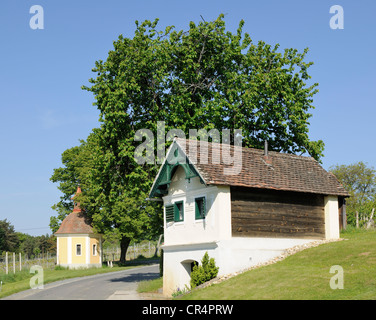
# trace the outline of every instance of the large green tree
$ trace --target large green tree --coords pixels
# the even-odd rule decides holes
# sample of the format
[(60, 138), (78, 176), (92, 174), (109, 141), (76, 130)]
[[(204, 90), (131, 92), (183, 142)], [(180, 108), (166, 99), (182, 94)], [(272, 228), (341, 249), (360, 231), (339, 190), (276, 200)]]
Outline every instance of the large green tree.
[(254, 45), (248, 33), (243, 33), (244, 21), (241, 21), (235, 34), (225, 30), (224, 15), (220, 15), (217, 20), (210, 22), (201, 22), (197, 25), (191, 22), (187, 31), (175, 31), (173, 27), (167, 27), (164, 32), (156, 29), (158, 20), (139, 23), (132, 39), (121, 36), (114, 43), (114, 49), (110, 51), (106, 61), (97, 61), (94, 70), (98, 77), (90, 79), (92, 86), (83, 88), (93, 93), (96, 100), (94, 104), (99, 110), (107, 148), (111, 148), (115, 156), (119, 155), (118, 150), (128, 149), (136, 130), (141, 128), (156, 129), (156, 120), (166, 121), (167, 130), (178, 127), (188, 134), (188, 129), (197, 128), (232, 129), (242, 129), (245, 147), (262, 147), (265, 139), (269, 140), (269, 145), (273, 150), (293, 153), (308, 153), (318, 160), (322, 155), (323, 141), (309, 141), (308, 128), (313, 95), (317, 92), (317, 83), (307, 87), (306, 81), (310, 79), (308, 68), (313, 64), (304, 62), (308, 49), (300, 53), (295, 49), (286, 49), (282, 52), (278, 51), (279, 45), (271, 46), (262, 41)]
[(80, 146), (73, 147), (64, 151), (61, 158), (63, 166), (54, 170), (53, 174), (50, 179), (52, 182), (59, 183), (58, 189), (62, 192), (62, 195), (59, 202), (53, 205), (52, 208), (58, 212), (59, 215), (50, 217), (50, 227), (53, 232), (57, 231), (62, 221), (73, 209), (72, 195), (76, 192), (78, 185), (84, 183), (86, 186), (86, 179), (88, 171), (92, 169), (92, 163), (89, 154), (86, 141), (81, 141)]
[(52, 207), (59, 213), (50, 218), (50, 227), (55, 233), (61, 222), (73, 209), (72, 197), (77, 189), (77, 185), (81, 186), (83, 193), (75, 198), (81, 205), (92, 222), (96, 232), (104, 233), (105, 237), (118, 238), (121, 246), (121, 262), (125, 264), (126, 252), (131, 239), (147, 238), (152, 239), (162, 232), (161, 215), (161, 210), (157, 210), (158, 204), (146, 201), (147, 193), (147, 188), (140, 188), (140, 184), (134, 184), (134, 192), (130, 195), (121, 190), (123, 186), (122, 178), (111, 166), (111, 153), (104, 151), (100, 144), (101, 129), (95, 128), (86, 140), (82, 140), (80, 145), (66, 150), (62, 153), (62, 160), (63, 166), (54, 170), (51, 181), (59, 183), (58, 189), (63, 192), (59, 202)]
[[(133, 39), (120, 35), (105, 61), (97, 61), (92, 71), (97, 75), (88, 81), (92, 84), (82, 88), (94, 94), (94, 105), (100, 112), (99, 120), (101, 124), (89, 149), (90, 170), (84, 174), (86, 183), (82, 199), (98, 230), (116, 230), (121, 241), (122, 259), (130, 240), (142, 233), (155, 231), (162, 226), (159, 207), (144, 201), (159, 167), (153, 163), (138, 164), (134, 159), (135, 149), (140, 143), (134, 139), (138, 129), (148, 129), (156, 133), (157, 121), (164, 121), (166, 132), (171, 129), (181, 129), (188, 137), (189, 129), (231, 129), (242, 129), (243, 146), (262, 147), (266, 138), (272, 150), (294, 153), (307, 153), (319, 160), (322, 155), (323, 141), (311, 141), (308, 136), (308, 128), (313, 95), (317, 92), (317, 84), (307, 85), (309, 78), (308, 69), (312, 63), (304, 61), (308, 48), (301, 53), (294, 49), (286, 49), (280, 52), (279, 45), (273, 47), (261, 41), (254, 45), (248, 33), (243, 32), (244, 20), (240, 22), (235, 34), (225, 29), (224, 15), (220, 15), (214, 22), (189, 23), (189, 29), (177, 31), (173, 26), (158, 31), (158, 20), (137, 23)], [(66, 200), (74, 192), (72, 183), (78, 179), (71, 176), (76, 169), (76, 160), (64, 163), (64, 157), (76, 157), (76, 152), (86, 148), (81, 145), (63, 154), (64, 167), (52, 181), (71, 181), (60, 187)], [(60, 204), (57, 209), (64, 213), (66, 204)]]

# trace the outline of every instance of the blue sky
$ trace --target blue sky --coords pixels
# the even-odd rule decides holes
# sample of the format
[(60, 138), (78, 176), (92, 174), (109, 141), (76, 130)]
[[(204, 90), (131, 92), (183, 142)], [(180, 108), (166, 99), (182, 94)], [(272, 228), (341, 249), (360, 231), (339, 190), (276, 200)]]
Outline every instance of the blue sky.
[[(376, 148), (374, 123), (376, 115), (374, 97), (376, 89), (375, 70), (376, 1), (372, 0), (352, 1), (322, 0), (318, 1), (290, 0), (285, 1), (275, 0), (256, 1), (242, 0), (225, 1), (213, 0), (198, 1), (156, 0), (126, 1), (122, 0), (88, 1), (1, 0), (0, 9), (0, 65), (0, 106), (1, 114), (0, 137), (1, 154), (0, 163), (0, 220), (7, 218), (17, 231), (35, 235), (51, 233), (48, 227), (50, 217), (56, 213), (50, 207), (59, 200), (60, 194), (56, 185), (49, 181), (54, 168), (61, 166), (61, 152), (80, 143), (78, 139), (85, 139), (93, 128), (98, 126), (98, 112), (92, 105), (94, 100), (91, 94), (80, 89), (93, 75), (91, 71), (96, 60), (105, 60), (114, 40), (121, 34), (131, 38), (135, 28), (134, 21), (159, 18), (160, 29), (173, 24), (178, 30), (187, 29), (190, 21), (200, 22), (202, 15), (206, 21), (213, 20), (224, 12), (227, 30), (235, 31), (241, 18), (245, 20), (244, 31), (249, 33), (254, 42), (261, 40), (273, 45), (279, 42), (281, 50), (292, 47), (301, 51), (308, 46), (310, 50), (305, 61), (315, 62), (309, 71), (313, 82), (318, 82), (320, 92), (315, 95), (309, 135), (312, 140), (322, 139), (325, 143), (323, 165), (325, 169), (336, 164), (348, 164), (363, 161), (376, 168)], [(344, 30), (331, 30), (329, 23), (331, 16), (329, 10), (332, 5), (341, 5), (344, 10)], [(29, 22), (33, 15), (28, 12), (33, 5), (41, 5), (44, 10), (44, 30), (34, 30), (30, 28)]]

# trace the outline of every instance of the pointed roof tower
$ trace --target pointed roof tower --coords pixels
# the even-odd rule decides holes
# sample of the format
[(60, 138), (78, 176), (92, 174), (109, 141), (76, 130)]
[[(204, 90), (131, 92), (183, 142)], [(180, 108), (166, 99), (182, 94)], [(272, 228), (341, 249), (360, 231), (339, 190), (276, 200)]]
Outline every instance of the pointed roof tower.
[[(58, 230), (55, 234), (90, 234), (94, 233), (89, 221), (84, 212), (81, 208), (78, 202), (74, 201), (74, 208), (72, 212), (63, 220)], [(79, 185), (75, 194), (72, 198), (73, 201), (77, 194), (82, 193), (80, 186)]]
[(74, 200), (74, 199), (77, 195), (82, 193), (81, 188), (78, 184), (77, 190), (75, 194), (71, 199), (74, 201), (74, 205), (73, 212), (82, 212), (82, 209), (80, 207), (80, 203), (75, 201)]

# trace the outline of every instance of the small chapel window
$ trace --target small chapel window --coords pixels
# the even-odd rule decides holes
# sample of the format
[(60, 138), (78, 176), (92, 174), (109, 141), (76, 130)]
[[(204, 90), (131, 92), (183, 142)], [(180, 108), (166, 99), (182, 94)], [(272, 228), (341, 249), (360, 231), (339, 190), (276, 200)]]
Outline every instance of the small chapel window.
[(76, 247), (76, 254), (77, 256), (81, 256), (81, 244), (77, 244)]

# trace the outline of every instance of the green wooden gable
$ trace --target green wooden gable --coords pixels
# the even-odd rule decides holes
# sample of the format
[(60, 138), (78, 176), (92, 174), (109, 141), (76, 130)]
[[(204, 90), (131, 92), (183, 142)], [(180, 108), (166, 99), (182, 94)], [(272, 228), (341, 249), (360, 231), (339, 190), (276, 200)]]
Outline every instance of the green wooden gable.
[(190, 163), (188, 158), (177, 143), (174, 141), (172, 147), (168, 153), (166, 160), (162, 166), (162, 167), (152, 189), (150, 193), (150, 198), (163, 196), (167, 194), (170, 183), (173, 176), (179, 166), (183, 168), (185, 172), (185, 178), (190, 179), (196, 177), (200, 177), (201, 182), (204, 183), (194, 166)]

